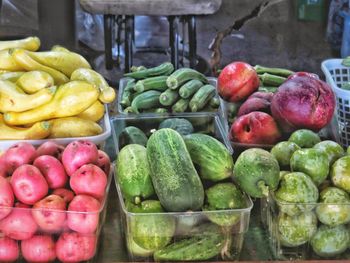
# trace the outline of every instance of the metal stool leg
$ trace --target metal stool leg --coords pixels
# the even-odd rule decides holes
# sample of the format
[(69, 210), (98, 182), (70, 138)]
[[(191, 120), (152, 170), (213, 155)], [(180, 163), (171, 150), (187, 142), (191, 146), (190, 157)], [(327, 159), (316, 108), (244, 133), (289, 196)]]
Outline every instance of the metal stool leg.
[(197, 62), (197, 49), (196, 30), (196, 21), (195, 16), (190, 16), (188, 19), (188, 30), (189, 48), (189, 57), (190, 67), (193, 68), (196, 66)]
[(108, 70), (112, 69), (113, 65), (112, 52), (112, 35), (114, 24), (114, 15), (104, 15), (104, 32), (105, 52), (105, 65)]
[(169, 23), (169, 43), (171, 51), (171, 61), (176, 69), (180, 68), (179, 67), (179, 34), (178, 29), (179, 21), (178, 17), (174, 16), (170, 16), (168, 17)]
[(129, 72), (133, 62), (132, 41), (133, 43), (133, 31), (134, 17), (132, 16), (125, 16), (125, 67), (124, 71), (127, 72)]

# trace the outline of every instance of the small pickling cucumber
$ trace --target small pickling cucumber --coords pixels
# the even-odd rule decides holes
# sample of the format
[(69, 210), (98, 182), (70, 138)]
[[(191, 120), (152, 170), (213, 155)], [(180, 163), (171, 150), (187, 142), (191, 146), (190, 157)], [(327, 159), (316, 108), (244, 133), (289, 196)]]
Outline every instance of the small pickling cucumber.
[(156, 76), (160, 76), (165, 75), (165, 76), (169, 75), (173, 72), (174, 68), (174, 67), (170, 62), (166, 62), (156, 67), (146, 69), (128, 73), (124, 74), (125, 77), (129, 77), (137, 79), (144, 79), (150, 77)]
[(159, 102), (164, 106), (169, 106), (175, 103), (179, 96), (178, 91), (174, 90), (168, 88), (168, 89), (161, 94), (159, 98)]
[(210, 85), (204, 85), (197, 91), (191, 99), (189, 105), (189, 106), (192, 112), (196, 112), (200, 110), (205, 107), (208, 102), (214, 97), (216, 93), (216, 89), (214, 86)]
[(141, 112), (148, 113), (167, 113), (168, 111), (168, 109), (160, 107), (161, 108), (155, 108), (144, 110)]
[(130, 126), (123, 129), (119, 137), (119, 141), (120, 149), (126, 145), (131, 144), (138, 144), (144, 146), (146, 146), (148, 138), (142, 130), (134, 126)]
[(193, 69), (187, 68), (182, 68), (177, 70), (170, 75), (167, 80), (167, 84), (170, 89), (176, 89), (178, 88), (185, 83), (191, 80), (196, 79), (204, 83), (208, 83), (208, 81), (206, 77), (201, 73)]
[(137, 81), (136, 86), (135, 84), (134, 90), (137, 92), (141, 92), (149, 90), (153, 90), (164, 91), (168, 89), (166, 82), (167, 76), (155, 76), (157, 77), (152, 77)]
[(144, 70), (148, 69), (144, 66), (132, 66), (130, 69), (131, 72), (135, 72), (143, 70)]
[(134, 98), (131, 103), (131, 107), (135, 113), (139, 113), (139, 110), (154, 108), (158, 107), (160, 106), (159, 99), (161, 92), (153, 90), (151, 90), (141, 93)]
[(135, 81), (134, 79), (131, 79), (127, 82), (126, 86), (123, 91), (122, 96), (120, 103), (124, 108), (130, 106), (131, 104), (131, 96), (135, 85)]
[(213, 108), (217, 108), (215, 109), (219, 108), (220, 104), (220, 99), (216, 97), (214, 97), (209, 101), (209, 105)]
[(189, 81), (180, 87), (179, 91), (179, 95), (183, 98), (185, 98), (185, 99), (190, 97), (203, 86), (203, 83), (200, 81), (196, 79), (194, 79)]
[(186, 99), (182, 98), (178, 100), (172, 107), (172, 112), (185, 112), (187, 109), (189, 105), (190, 99)]
[(158, 129), (166, 128), (170, 128), (177, 131), (178, 132), (182, 135), (186, 135), (190, 134), (194, 132), (194, 129), (191, 123), (191, 122), (186, 119), (182, 118), (170, 118), (161, 122)]

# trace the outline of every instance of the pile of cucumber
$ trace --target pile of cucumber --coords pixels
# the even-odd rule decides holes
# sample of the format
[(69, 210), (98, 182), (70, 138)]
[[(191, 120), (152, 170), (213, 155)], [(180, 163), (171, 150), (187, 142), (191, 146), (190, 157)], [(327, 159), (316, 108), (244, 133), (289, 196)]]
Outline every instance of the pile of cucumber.
[[(211, 136), (200, 133), (195, 133), (192, 124), (187, 119), (177, 118), (169, 118), (160, 123), (159, 128), (148, 137), (143, 131), (136, 127), (126, 127), (121, 134), (125, 146), (120, 151), (117, 158), (116, 180), (120, 186), (126, 209), (136, 215), (128, 217), (127, 238), (127, 244), (130, 255), (142, 257), (153, 257), (157, 261), (197, 261), (229, 256), (232, 251), (233, 238), (238, 238), (233, 229), (242, 217), (241, 212), (235, 212), (235, 209), (247, 208), (248, 204), (246, 195), (232, 182), (233, 160), (231, 154), (222, 142)], [(166, 212), (183, 212), (174, 215)], [(200, 214), (192, 213), (196, 211), (205, 211)], [(225, 210), (212, 213), (217, 210)], [(142, 213), (139, 217), (136, 213)]]
[(193, 69), (187, 68), (182, 68), (174, 71), (174, 67), (170, 62), (166, 62), (154, 68), (134, 67), (133, 71), (124, 75), (128, 80), (126, 85), (122, 92), (120, 104), (125, 113), (134, 113), (153, 112), (160, 113), (171, 112), (176, 113), (187, 112), (210, 111), (216, 111), (220, 105), (220, 101), (217, 95), (216, 87), (210, 85), (207, 78), (201, 73)]

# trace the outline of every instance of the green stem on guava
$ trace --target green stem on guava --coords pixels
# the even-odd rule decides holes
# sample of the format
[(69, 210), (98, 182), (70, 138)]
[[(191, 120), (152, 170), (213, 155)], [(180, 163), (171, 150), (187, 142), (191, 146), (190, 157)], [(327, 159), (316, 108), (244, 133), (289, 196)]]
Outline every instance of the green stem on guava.
[(269, 188), (265, 183), (265, 181), (261, 180), (259, 182), (258, 180), (257, 186), (261, 191), (263, 195), (263, 196), (267, 197), (269, 193)]
[(273, 68), (265, 67), (260, 65), (256, 65), (254, 68), (257, 73), (259, 74), (268, 73), (273, 75), (284, 76), (282, 77), (287, 77), (293, 74), (294, 74), (294, 72), (290, 70), (282, 68)]

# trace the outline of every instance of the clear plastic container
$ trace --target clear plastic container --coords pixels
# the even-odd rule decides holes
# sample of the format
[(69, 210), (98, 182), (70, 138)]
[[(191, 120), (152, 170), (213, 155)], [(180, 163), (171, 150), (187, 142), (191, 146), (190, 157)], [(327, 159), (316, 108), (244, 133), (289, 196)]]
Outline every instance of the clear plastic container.
[[(218, 261), (219, 260), (238, 260), (244, 239), (244, 235), (247, 231), (249, 226), (250, 213), (253, 206), (251, 198), (244, 194), (245, 208), (239, 209), (208, 211), (183, 212), (145, 213), (132, 213), (127, 211), (118, 181), (115, 179), (119, 200), (119, 205), (122, 227), (122, 233), (125, 240), (129, 258), (132, 261), (153, 261), (153, 251), (148, 251), (140, 247), (135, 240), (151, 238), (155, 231), (160, 232), (155, 225), (149, 231), (149, 236), (143, 236), (135, 229), (134, 222), (152, 222), (153, 218), (162, 218), (170, 224), (175, 224), (175, 231), (171, 234), (166, 234), (167, 231), (161, 232), (160, 239), (168, 239), (168, 245), (182, 241), (195, 236), (199, 228), (211, 221), (207, 218), (214, 217), (236, 218), (234, 223), (230, 226), (220, 227), (216, 228), (216, 235), (220, 232), (223, 236), (219, 253), (207, 259)], [(170, 118), (185, 118), (191, 122), (194, 127), (194, 131), (208, 134), (213, 136), (225, 144), (228, 150), (232, 153), (232, 148), (226, 137), (218, 116), (208, 116), (202, 113), (202, 116), (185, 114), (181, 116), (171, 116)], [(136, 118), (128, 117), (121, 117), (112, 120), (113, 134), (116, 145), (117, 153), (122, 146), (119, 142), (119, 136), (124, 128), (128, 126), (135, 126), (141, 129), (148, 136), (153, 130), (158, 128), (160, 122), (168, 118), (162, 116), (153, 116)], [(200, 235), (207, 237), (207, 234), (200, 232)], [(213, 247), (202, 247), (209, 250)], [(197, 250), (190, 253), (199, 253)]]
[[(264, 212), (261, 213), (263, 222), (266, 220), (266, 226), (270, 236), (270, 244), (272, 252), (276, 259), (281, 260), (325, 260), (329, 259), (336, 260), (340, 260), (349, 259), (349, 248), (345, 245), (345, 251), (341, 251), (337, 252), (333, 255), (318, 255), (327, 249), (327, 245), (330, 250), (333, 244), (337, 243), (338, 234), (334, 239), (316, 239), (319, 241), (310, 241), (316, 236), (316, 232), (322, 227), (329, 227), (321, 223), (320, 219), (322, 216), (323, 222), (332, 222), (330, 218), (337, 218), (339, 213), (346, 213), (350, 216), (350, 203), (339, 204), (309, 203), (293, 203), (283, 202), (276, 199), (273, 193), (270, 193), (269, 197), (261, 202)], [(339, 226), (349, 232), (348, 227), (348, 223), (344, 223)], [(318, 253), (315, 253), (312, 243), (316, 245), (314, 245)], [(330, 235), (325, 234), (323, 237), (327, 238)], [(336, 231), (331, 229), (331, 232)], [(323, 248), (320, 244), (324, 245)]]
[(98, 145), (102, 145), (105, 141), (111, 134), (111, 128), (107, 106), (105, 106), (105, 113), (103, 118), (99, 123), (103, 130), (101, 134), (95, 136), (81, 137), (59, 138), (48, 139), (32, 140), (0, 140), (0, 151), (4, 150), (8, 148), (12, 145), (21, 141), (25, 141), (35, 146), (36, 146), (40, 145), (49, 140), (57, 143), (62, 145), (66, 145), (73, 141), (80, 140), (88, 140)]

